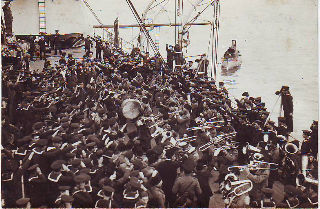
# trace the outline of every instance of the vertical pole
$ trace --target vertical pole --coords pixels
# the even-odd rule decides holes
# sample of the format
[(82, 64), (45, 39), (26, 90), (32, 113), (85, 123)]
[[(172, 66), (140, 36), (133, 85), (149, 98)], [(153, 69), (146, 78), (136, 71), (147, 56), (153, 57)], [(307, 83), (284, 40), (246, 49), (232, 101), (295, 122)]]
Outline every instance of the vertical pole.
[(177, 0), (175, 0), (175, 45), (177, 42), (177, 25), (176, 27), (177, 21)]
[[(22, 198), (25, 198), (25, 194), (24, 181), (24, 175), (22, 171), (21, 178), (21, 184)], [(22, 168), (22, 160), (20, 160), (20, 165)]]

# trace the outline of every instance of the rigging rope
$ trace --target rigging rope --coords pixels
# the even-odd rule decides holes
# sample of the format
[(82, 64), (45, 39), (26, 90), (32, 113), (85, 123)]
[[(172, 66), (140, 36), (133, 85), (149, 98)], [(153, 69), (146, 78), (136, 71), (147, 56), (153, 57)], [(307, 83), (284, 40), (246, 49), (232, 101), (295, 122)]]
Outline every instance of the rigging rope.
[[(90, 11), (96, 20), (100, 25), (103, 25), (102, 21), (100, 19), (94, 11), (87, 1), (88, 0), (83, 0), (83, 2)], [(103, 31), (107, 32), (106, 33), (112, 37), (113, 35), (114, 37), (114, 34), (108, 30), (107, 31), (104, 27), (103, 30)], [(121, 41), (127, 44), (133, 45), (133, 42), (129, 42), (125, 40), (122, 38), (120, 38)], [(95, 34), (95, 28), (94, 30), (94, 36)]]
[(126, 0), (127, 4), (128, 2), (129, 7), (133, 14), (134, 14), (135, 18), (140, 26), (141, 29), (144, 33), (146, 37), (149, 41), (152, 48), (154, 52), (156, 57), (160, 58), (161, 62), (161, 64), (164, 68), (168, 68), (166, 63), (162, 56), (161, 55), (155, 44), (146, 28), (144, 23), (142, 21), (134, 7), (131, 1), (132, 0)]

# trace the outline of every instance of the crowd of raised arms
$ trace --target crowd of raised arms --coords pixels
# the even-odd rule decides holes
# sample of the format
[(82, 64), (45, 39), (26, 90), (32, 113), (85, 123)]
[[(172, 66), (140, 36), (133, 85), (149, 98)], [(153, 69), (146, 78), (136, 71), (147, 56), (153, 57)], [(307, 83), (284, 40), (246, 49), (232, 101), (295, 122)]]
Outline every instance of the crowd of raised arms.
[[(236, 101), (228, 92), (222, 81), (218, 83), (202, 74), (196, 73), (186, 65), (175, 71), (167, 70), (160, 60), (142, 54), (136, 49), (129, 54), (100, 40), (96, 40), (98, 49), (97, 58), (93, 57), (90, 40), (86, 38), (86, 52), (83, 58), (77, 59), (62, 50), (58, 61), (46, 60), (43, 69), (36, 70), (29, 67), (30, 53), (14, 43), (2, 53), (6, 57), (10, 51), (19, 51), (17, 63), (10, 67), (4, 67), (2, 71), (2, 110), (1, 195), (3, 207), (49, 207), (100, 208), (121, 207), (126, 208), (141, 207), (209, 207), (209, 202), (222, 202), (222, 207), (317, 207), (318, 122), (314, 121), (309, 130), (304, 130), (299, 139), (292, 138), (286, 122), (277, 124), (269, 119), (270, 115), (260, 97), (250, 97), (248, 92), (243, 93), (243, 97)], [(281, 96), (290, 96), (289, 88), (285, 86), (277, 93)]]

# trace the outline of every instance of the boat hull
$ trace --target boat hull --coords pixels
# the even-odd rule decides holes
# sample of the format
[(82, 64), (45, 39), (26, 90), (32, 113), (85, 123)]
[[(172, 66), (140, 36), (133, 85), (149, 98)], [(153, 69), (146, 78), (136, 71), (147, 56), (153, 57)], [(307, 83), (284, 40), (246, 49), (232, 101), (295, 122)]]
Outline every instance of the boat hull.
[(223, 58), (222, 60), (222, 64), (221, 66), (222, 70), (230, 70), (239, 69), (241, 67), (242, 61), (241, 57), (237, 57), (235, 58), (229, 58), (227, 59)]

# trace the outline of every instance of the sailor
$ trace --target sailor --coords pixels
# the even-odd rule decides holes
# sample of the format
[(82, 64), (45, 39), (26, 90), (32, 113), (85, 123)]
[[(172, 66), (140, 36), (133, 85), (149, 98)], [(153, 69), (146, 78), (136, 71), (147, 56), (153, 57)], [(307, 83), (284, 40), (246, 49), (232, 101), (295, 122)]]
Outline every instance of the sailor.
[(282, 86), (281, 90), (276, 92), (276, 95), (280, 95), (281, 97), (281, 106), (284, 112), (285, 122), (288, 128), (288, 130), (287, 130), (289, 133), (293, 131), (293, 98), (289, 90), (289, 87), (287, 86)]
[(101, 60), (102, 58), (102, 42), (99, 36), (96, 40), (96, 59), (97, 59)]
[(253, 182), (253, 188), (249, 193), (252, 198), (252, 206), (255, 207), (259, 207), (262, 197), (262, 189), (266, 187), (267, 187), (268, 183), (269, 173), (270, 175), (269, 165), (267, 164), (259, 164), (258, 168), (259, 169), (255, 171), (251, 171), (250, 172), (249, 167), (245, 167), (243, 171), (242, 172), (247, 178)]
[(175, 60), (175, 64), (179, 66), (182, 66), (184, 63), (183, 53), (179, 44), (177, 44), (174, 46)]
[(12, 26), (13, 18), (11, 8), (11, 4), (10, 6), (11, 1), (6, 1), (3, 7), (2, 7), (4, 15), (5, 25), (5, 31), (9, 36), (12, 35)]
[(26, 192), (30, 198), (31, 205), (34, 207), (39, 207), (47, 204), (47, 196), (43, 194), (47, 189), (47, 179), (45, 175), (42, 172), (38, 164), (34, 164), (34, 165), (28, 168), (29, 177), (27, 178), (26, 179)]
[(87, 182), (91, 179), (89, 175), (85, 174), (82, 173), (74, 177), (74, 181), (76, 184), (76, 185), (72, 194), (73, 198), (74, 198), (73, 207), (78, 208), (88, 208), (93, 207), (93, 202), (92, 198), (90, 194), (86, 189), (85, 186)]
[(175, 154), (176, 150), (177, 149), (173, 148), (165, 151), (165, 155), (166, 159), (162, 160), (156, 167), (157, 170), (163, 182), (162, 187), (163, 190), (166, 197), (166, 202), (168, 202), (169, 206), (169, 207), (173, 206), (175, 199), (173, 194), (172, 193), (172, 188), (174, 184), (177, 175), (177, 171), (179, 167), (178, 161), (177, 163)]
[(168, 46), (168, 44), (166, 44), (167, 58), (167, 63), (170, 70), (173, 70), (174, 52), (173, 47), (172, 45)]
[(38, 44), (40, 48), (40, 60), (44, 59), (45, 57), (46, 59), (46, 43), (44, 37), (40, 37), (39, 42), (38, 40)]
[(90, 37), (88, 34), (87, 37), (84, 39), (85, 43), (85, 56), (88, 56), (90, 51), (91, 45), (92, 47), (92, 41), (91, 43)]
[(195, 162), (191, 160), (187, 160), (183, 163), (182, 167), (183, 171), (183, 175), (177, 178), (172, 189), (173, 194), (177, 194), (177, 198), (175, 203), (175, 207), (179, 206), (180, 207), (192, 207), (196, 206), (197, 198), (197, 196), (201, 195), (202, 191), (200, 187), (199, 181), (192, 175), (195, 167)]
[(102, 199), (99, 199), (95, 204), (95, 208), (115, 208), (119, 207), (113, 199), (114, 193), (115, 192), (114, 188), (113, 188), (109, 186), (103, 186), (102, 193), (101, 191)]
[(212, 177), (210, 173), (210, 171), (207, 165), (206, 166), (204, 161), (198, 161), (196, 168), (197, 170), (197, 176), (196, 176), (198, 180), (202, 191), (201, 195), (199, 195), (198, 199), (198, 203), (197, 207), (208, 208), (209, 206), (210, 197), (212, 196), (212, 192), (210, 187), (208, 183), (209, 182), (209, 178)]
[(55, 32), (54, 41), (54, 45), (55, 53), (53, 54), (57, 55), (58, 50), (59, 51), (59, 55), (63, 54), (62, 53), (62, 49), (61, 51), (62, 46), (61, 39), (61, 35), (59, 34), (59, 30), (55, 30), (56, 34)]
[(147, 207), (153, 207), (164, 208), (165, 206), (165, 195), (161, 187), (162, 187), (162, 183), (163, 183), (159, 174), (157, 171), (154, 171), (149, 181), (149, 183), (151, 187), (148, 192), (148, 203)]
[(21, 198), (16, 201), (16, 206), (19, 208), (25, 208), (30, 209), (31, 207), (30, 198)]

